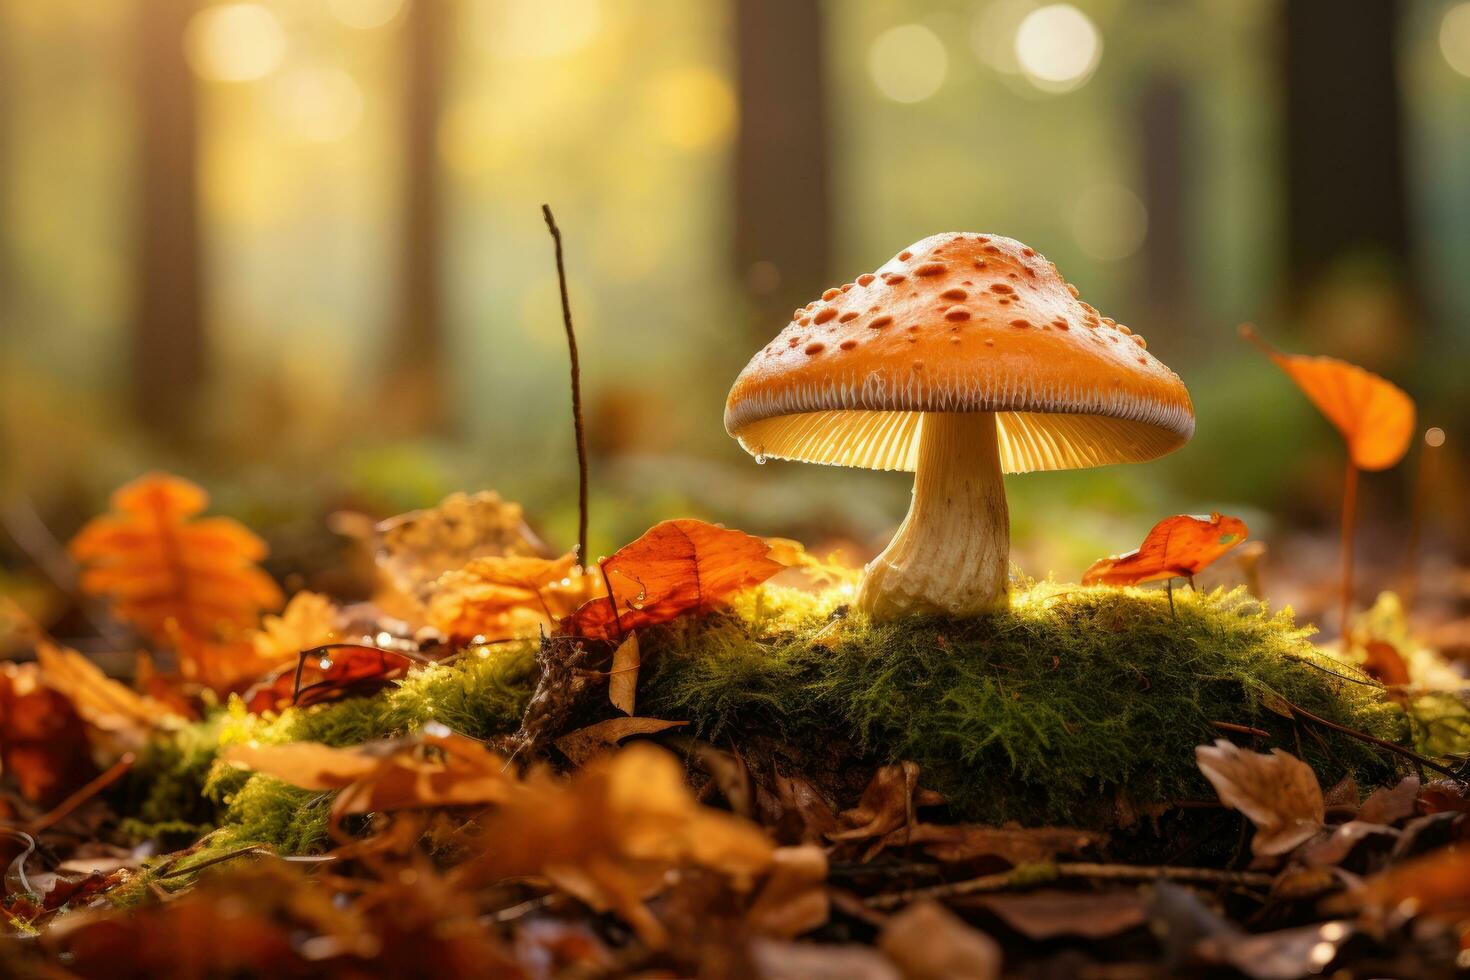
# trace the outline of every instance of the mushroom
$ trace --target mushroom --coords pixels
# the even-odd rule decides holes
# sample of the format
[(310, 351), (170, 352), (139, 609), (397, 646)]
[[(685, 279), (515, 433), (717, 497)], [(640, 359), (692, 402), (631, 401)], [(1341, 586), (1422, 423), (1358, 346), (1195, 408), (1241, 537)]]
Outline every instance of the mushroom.
[(947, 233), (922, 239), (879, 268), (795, 311), (792, 322), (744, 368), (731, 390), (725, 412), (725, 427), (758, 462), (773, 458), (915, 473), (911, 508), (888, 547), (865, 568), (856, 606), (880, 622), (912, 615), (972, 616), (1005, 606), (1008, 600), (1009, 519), (1002, 474), (1151, 460), (1184, 445), (1195, 428), (1191, 401), (1181, 379), (1147, 351), (1144, 339), (1087, 305), (1044, 257), (1018, 241), (994, 235)]

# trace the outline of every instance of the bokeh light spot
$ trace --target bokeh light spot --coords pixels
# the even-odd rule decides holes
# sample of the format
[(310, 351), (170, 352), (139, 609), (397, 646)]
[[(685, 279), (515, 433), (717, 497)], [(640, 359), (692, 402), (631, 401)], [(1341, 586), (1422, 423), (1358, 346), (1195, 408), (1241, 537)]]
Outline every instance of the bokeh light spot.
[(1031, 0), (993, 0), (977, 11), (971, 33), (971, 46), (980, 61), (994, 70), (1007, 75), (1018, 75), (1022, 69), (1017, 61), (1014, 40), (1021, 23), (1038, 6)]
[(1445, 443), (1446, 435), (1443, 429), (1437, 426), (1428, 428), (1424, 435), (1424, 440), (1426, 445), (1432, 448), (1439, 448)]
[(184, 43), (186, 59), (196, 74), (207, 81), (244, 82), (263, 78), (278, 68), (284, 58), (286, 39), (280, 23), (270, 10), (256, 3), (229, 3), (202, 9), (191, 18), (185, 29)]
[(1082, 12), (1070, 4), (1054, 4), (1035, 9), (1022, 20), (1016, 32), (1014, 46), (1017, 61), (1023, 73), (1036, 87), (1049, 92), (1066, 92), (1079, 87), (1088, 80), (1100, 60), (1102, 47), (1101, 37), (1093, 22)]
[(348, 73), (339, 69), (306, 68), (290, 72), (280, 79), (276, 87), (277, 111), (298, 137), (309, 142), (326, 143), (343, 139), (355, 129), (363, 116), (364, 102), (361, 88)]
[(737, 112), (737, 105), (730, 83), (715, 72), (702, 68), (684, 68), (661, 75), (652, 82), (648, 91), (649, 107), (658, 130), (668, 142), (677, 147), (690, 150), (722, 145), (733, 135)]
[(1460, 74), (1470, 77), (1470, 2), (1461, 2), (1450, 7), (1446, 10), (1441, 21), (1439, 33), (1439, 43), (1442, 54), (1451, 68)]
[(948, 57), (944, 44), (932, 30), (920, 24), (907, 24), (892, 28), (877, 37), (869, 48), (868, 61), (869, 73), (874, 85), (886, 97), (899, 103), (915, 103), (931, 97), (942, 86), (948, 71)]
[(360, 30), (370, 30), (384, 26), (394, 20), (406, 6), (407, 0), (326, 0), (327, 9), (334, 18), (346, 26)]
[(1092, 258), (1104, 261), (1117, 261), (1134, 254), (1142, 245), (1146, 237), (1148, 220), (1146, 208), (1137, 195), (1127, 188), (1116, 184), (1100, 184), (1090, 188), (1078, 199), (1072, 215), (1072, 229), (1079, 246)]
[(479, 5), (482, 22), (479, 28), (490, 42), (493, 53), (507, 60), (530, 60), (565, 56), (579, 51), (594, 40), (602, 27), (601, 0), (499, 0)]

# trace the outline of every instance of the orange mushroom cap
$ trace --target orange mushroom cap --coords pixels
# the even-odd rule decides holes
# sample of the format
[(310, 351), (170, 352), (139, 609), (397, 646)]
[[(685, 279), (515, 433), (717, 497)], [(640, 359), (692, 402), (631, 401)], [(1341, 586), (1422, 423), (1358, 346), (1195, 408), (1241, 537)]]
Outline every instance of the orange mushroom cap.
[(1193, 434), (1194, 414), (1188, 393), (1179, 377), (1147, 351), (1144, 339), (1085, 304), (1045, 257), (1014, 239), (991, 235), (946, 232), (916, 242), (880, 268), (796, 311), (790, 324), (745, 367), (728, 395), (725, 427), (752, 455), (885, 470), (915, 470), (922, 412), (996, 412), (1001, 468), (1010, 473), (1075, 468), (1152, 459), (1182, 446)]

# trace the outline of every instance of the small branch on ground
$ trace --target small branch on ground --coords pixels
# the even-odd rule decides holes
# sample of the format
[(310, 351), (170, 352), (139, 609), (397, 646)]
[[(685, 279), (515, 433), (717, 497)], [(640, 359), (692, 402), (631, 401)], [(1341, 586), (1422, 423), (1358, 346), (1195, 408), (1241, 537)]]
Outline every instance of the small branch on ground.
[(998, 891), (1013, 887), (1025, 887), (1056, 878), (1082, 878), (1096, 880), (1150, 881), (1161, 880), (1206, 884), (1266, 887), (1274, 880), (1272, 875), (1263, 873), (1166, 866), (1142, 866), (1088, 863), (1070, 863), (1054, 865), (1023, 866), (1004, 872), (961, 881), (873, 896), (864, 903), (869, 907), (883, 909), (895, 908), (923, 899), (941, 899), (969, 894)]
[(565, 273), (561, 233), (549, 205), (543, 204), (542, 209), (544, 219), (554, 242), (556, 262), (564, 324), (568, 344), (570, 364), (571, 394), (579, 472), (579, 525), (577, 561), (585, 570), (589, 560), (587, 549), (588, 517), (588, 470), (586, 440), (581, 395), (579, 358), (569, 301), (567, 282)]

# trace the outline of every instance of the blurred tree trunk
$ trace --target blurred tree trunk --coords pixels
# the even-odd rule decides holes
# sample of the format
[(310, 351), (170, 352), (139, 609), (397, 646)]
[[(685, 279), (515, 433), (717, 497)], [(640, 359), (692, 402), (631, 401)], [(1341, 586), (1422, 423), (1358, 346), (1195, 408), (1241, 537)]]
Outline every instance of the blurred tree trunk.
[(1182, 79), (1169, 68), (1161, 68), (1143, 80), (1138, 102), (1143, 200), (1149, 222), (1143, 249), (1143, 261), (1152, 330), (1163, 335), (1186, 334), (1194, 313), (1186, 196), (1190, 181), (1187, 156), (1188, 91)]
[[(1404, 155), (1403, 116), (1395, 64), (1402, 9), (1399, 0), (1363, 0), (1347, 9), (1336, 0), (1288, 0), (1279, 5), (1283, 19), (1285, 99), (1286, 209), (1290, 302), (1312, 331), (1315, 323), (1339, 333), (1339, 341), (1369, 357), (1401, 358), (1411, 354), (1414, 313), (1417, 301)], [(1365, 324), (1352, 331), (1327, 311), (1335, 306), (1328, 286), (1346, 290), (1349, 297), (1368, 287), (1376, 289), (1380, 338)]]
[(752, 306), (761, 319), (759, 335), (766, 338), (796, 307), (816, 297), (830, 282), (831, 205), (827, 93), (821, 4), (816, 0), (735, 0), (737, 61), (740, 123), (735, 163), (735, 272), (745, 281)]
[(441, 273), (441, 183), (437, 157), (437, 132), (444, 82), (451, 3), (447, 0), (416, 0), (410, 3), (404, 28), (406, 63), (405, 67), (403, 224), (401, 230), (398, 312), (390, 350), (390, 428), (404, 433), (443, 428), (447, 421), (447, 381)]
[(195, 0), (151, 0), (138, 4), (136, 91), (139, 115), (137, 192), (139, 205), (135, 258), (135, 305), (131, 339), (132, 399), (137, 418), (153, 433), (171, 441), (187, 438), (204, 383), (206, 348), (202, 307), (201, 246), (197, 199), (197, 117), (194, 79), (185, 61), (182, 43), (186, 23), (196, 8)]

